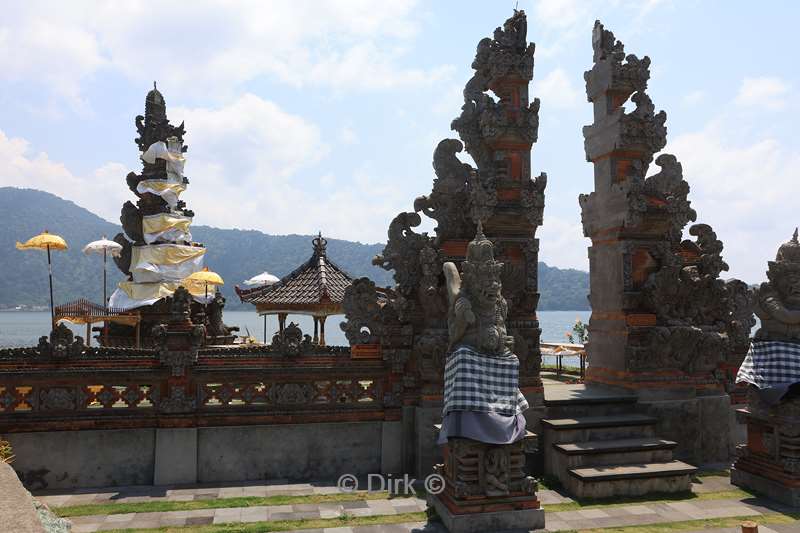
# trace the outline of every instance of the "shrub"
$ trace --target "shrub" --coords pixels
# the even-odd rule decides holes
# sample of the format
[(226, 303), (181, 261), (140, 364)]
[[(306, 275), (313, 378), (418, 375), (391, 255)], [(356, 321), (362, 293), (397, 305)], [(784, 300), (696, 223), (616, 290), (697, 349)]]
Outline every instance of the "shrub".
[(10, 443), (4, 440), (0, 439), (0, 462), (9, 463), (12, 461), (13, 457), (12, 449)]

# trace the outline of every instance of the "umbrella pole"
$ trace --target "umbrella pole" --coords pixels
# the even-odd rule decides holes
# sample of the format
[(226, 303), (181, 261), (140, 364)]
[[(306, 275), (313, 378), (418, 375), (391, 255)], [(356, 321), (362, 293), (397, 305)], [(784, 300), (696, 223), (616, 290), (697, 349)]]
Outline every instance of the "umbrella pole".
[(48, 269), (49, 283), (50, 307), (51, 313), (51, 329), (52, 331), (55, 327), (54, 311), (53, 294), (52, 269), (50, 246), (48, 244), (47, 246)]
[(108, 311), (107, 310), (107, 275), (106, 271), (107, 255), (107, 251), (104, 247), (103, 252), (103, 300), (104, 310)]

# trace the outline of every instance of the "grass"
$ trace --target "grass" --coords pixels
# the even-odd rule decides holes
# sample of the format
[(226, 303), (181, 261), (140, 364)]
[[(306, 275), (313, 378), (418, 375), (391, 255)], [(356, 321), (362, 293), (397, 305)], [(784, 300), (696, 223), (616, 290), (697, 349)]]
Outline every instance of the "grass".
[(718, 528), (738, 527), (744, 520), (752, 520), (761, 525), (774, 524), (792, 524), (800, 518), (800, 514), (792, 514), (772, 513), (774, 514), (695, 520), (678, 522), (633, 526), (598, 528), (577, 530), (561, 533), (671, 533), (683, 531)]
[(244, 507), (342, 502), (387, 499), (391, 496), (387, 492), (353, 492), (353, 493), (319, 494), (302, 496), (294, 495), (279, 495), (264, 497), (240, 497), (187, 501), (166, 501), (88, 504), (72, 506), (56, 507), (52, 509), (58, 516), (67, 517), (136, 513), (179, 511)]
[(556, 512), (595, 508), (603, 508), (618, 507), (633, 504), (649, 504), (691, 500), (695, 501), (729, 499), (739, 499), (753, 497), (752, 493), (739, 489), (734, 490), (702, 493), (683, 492), (677, 493), (651, 494), (639, 497), (617, 497), (606, 499), (582, 500), (558, 504), (542, 505), (547, 512)]
[[(126, 529), (114, 530), (109, 533), (261, 533), (333, 527), (346, 527), (391, 524), (413, 522), (424, 522), (427, 516), (424, 512), (395, 515), (383, 515), (367, 517), (342, 516), (338, 518), (324, 519), (289, 520), (236, 524), (224, 524), (201, 526), (164, 527), (147, 529)], [(736, 527), (746, 520), (753, 520), (762, 525), (773, 524), (792, 524), (800, 518), (800, 514), (790, 514), (772, 513), (772, 514), (686, 521), (632, 526), (597, 528), (565, 531), (561, 533), (673, 533), (683, 531), (716, 528)]]
[(375, 525), (392, 524), (412, 522), (425, 522), (427, 513), (421, 512), (392, 515), (384, 515), (365, 517), (357, 517), (345, 515), (337, 518), (323, 519), (288, 520), (235, 524), (224, 524), (200, 526), (167, 527), (144, 529), (125, 529), (113, 530), (107, 533), (181, 533), (185, 532), (198, 533), (264, 533), (305, 529), (316, 529)]

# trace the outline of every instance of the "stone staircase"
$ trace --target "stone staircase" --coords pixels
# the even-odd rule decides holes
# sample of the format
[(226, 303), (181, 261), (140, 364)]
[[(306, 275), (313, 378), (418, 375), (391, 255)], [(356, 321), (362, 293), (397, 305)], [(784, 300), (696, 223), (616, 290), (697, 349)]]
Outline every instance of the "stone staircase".
[(673, 450), (678, 443), (660, 438), (655, 433), (656, 419), (636, 412), (637, 397), (629, 392), (598, 385), (549, 385), (545, 387), (545, 402), (547, 417), (542, 420), (542, 439), (546, 474), (557, 478), (572, 496), (588, 499), (690, 491), (690, 477), (698, 470), (693, 466), (673, 459)]

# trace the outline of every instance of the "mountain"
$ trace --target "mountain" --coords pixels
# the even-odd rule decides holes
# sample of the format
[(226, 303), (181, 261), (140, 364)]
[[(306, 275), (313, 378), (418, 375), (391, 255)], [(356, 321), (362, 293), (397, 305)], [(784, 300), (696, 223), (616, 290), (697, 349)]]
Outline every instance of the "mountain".
[[(46, 254), (38, 251), (19, 251), (14, 248), (15, 241), (23, 241), (46, 229), (65, 238), (71, 248), (64, 252), (53, 252), (54, 297), (57, 304), (83, 297), (99, 303), (102, 299), (102, 257), (96, 256), (86, 257), (81, 251), (82, 246), (105, 235), (111, 239), (121, 228), (71, 202), (39, 190), (2, 187), (0, 191), (0, 309), (18, 306), (47, 306), (49, 301)], [(312, 253), (311, 236), (296, 235), (276, 236), (253, 230), (224, 229), (192, 225), (193, 240), (204, 243), (207, 249), (206, 263), (227, 281), (223, 288), (230, 309), (253, 309), (250, 305), (241, 304), (234, 292), (233, 286), (265, 270), (281, 278), (308, 259)], [(588, 309), (588, 273), (575, 270), (561, 270), (539, 262), (539, 278), (542, 293), (539, 308), (543, 310), (575, 310)], [(367, 244), (328, 238), (328, 254), (331, 259), (354, 277), (368, 276), (381, 286), (393, 285), (392, 274), (372, 265), (371, 259), (382, 250), (384, 244)], [(123, 277), (110, 259), (107, 269), (109, 294)]]

